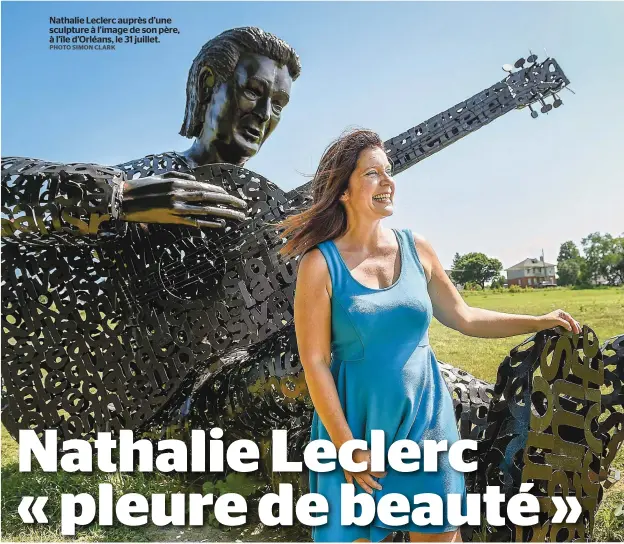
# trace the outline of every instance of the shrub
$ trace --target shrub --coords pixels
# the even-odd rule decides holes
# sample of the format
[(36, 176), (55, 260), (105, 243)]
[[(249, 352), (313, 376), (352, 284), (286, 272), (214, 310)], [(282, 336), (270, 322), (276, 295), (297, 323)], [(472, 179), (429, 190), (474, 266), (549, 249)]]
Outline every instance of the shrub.
[(481, 291), (482, 287), (478, 284), (474, 282), (468, 282), (464, 285), (464, 289), (468, 291)]

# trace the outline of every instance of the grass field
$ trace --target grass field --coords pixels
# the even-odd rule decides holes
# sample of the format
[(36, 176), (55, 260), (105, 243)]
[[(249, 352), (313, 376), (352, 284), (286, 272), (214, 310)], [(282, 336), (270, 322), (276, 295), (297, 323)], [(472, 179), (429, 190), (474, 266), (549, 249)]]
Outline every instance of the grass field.
[[(554, 289), (530, 290), (515, 293), (486, 291), (464, 292), (463, 296), (469, 305), (476, 307), (508, 313), (539, 315), (558, 309), (562, 309), (568, 312), (583, 325), (587, 325), (594, 330), (601, 342), (618, 334), (624, 334), (624, 288), (613, 288), (580, 290), (558, 288)], [(430, 341), (438, 359), (457, 366), (479, 378), (491, 382), (495, 382), (497, 369), (506, 354), (528, 336), (525, 335), (501, 339), (486, 339), (466, 337), (455, 331), (449, 329), (434, 320), (430, 330)]]
[[(131, 528), (122, 526), (104, 527), (95, 524), (78, 531), (76, 538), (62, 538), (58, 524), (61, 493), (95, 492), (99, 482), (112, 482), (116, 494), (136, 492), (146, 495), (153, 493), (172, 493), (184, 490), (184, 482), (179, 478), (166, 475), (121, 475), (48, 474), (38, 471), (28, 474), (20, 474), (17, 470), (17, 444), (2, 427), (2, 535), (4, 540), (21, 541), (48, 541), (71, 540), (94, 541), (266, 541), (294, 541), (293, 536), (274, 528), (259, 532), (223, 531), (210, 527), (188, 530), (148, 527)], [(614, 335), (624, 333), (624, 288), (584, 290), (558, 289), (539, 290), (514, 293), (478, 292), (465, 292), (464, 297), (470, 305), (510, 313), (538, 315), (560, 308), (564, 309), (580, 322), (589, 326), (595, 331), (601, 342)], [(439, 360), (453, 364), (484, 380), (495, 382), (497, 368), (509, 350), (521, 342), (526, 336), (503, 339), (480, 339), (465, 337), (434, 322), (431, 327), (430, 340)], [(624, 516), (616, 515), (620, 505), (624, 504), (624, 482), (620, 482), (607, 492), (597, 516), (593, 541), (624, 541)], [(21, 498), (27, 495), (50, 495), (46, 511), (51, 525), (24, 525), (16, 513)], [(624, 447), (614, 461), (614, 467), (624, 470)]]

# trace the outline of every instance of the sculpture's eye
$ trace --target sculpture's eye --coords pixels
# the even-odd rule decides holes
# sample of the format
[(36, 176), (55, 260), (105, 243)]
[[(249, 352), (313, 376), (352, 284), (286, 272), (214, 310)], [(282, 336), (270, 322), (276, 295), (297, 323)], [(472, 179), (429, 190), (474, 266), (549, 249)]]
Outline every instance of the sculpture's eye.
[(249, 87), (247, 88), (246, 88), (244, 92), (250, 99), (254, 100), (260, 97), (260, 92), (255, 89)]

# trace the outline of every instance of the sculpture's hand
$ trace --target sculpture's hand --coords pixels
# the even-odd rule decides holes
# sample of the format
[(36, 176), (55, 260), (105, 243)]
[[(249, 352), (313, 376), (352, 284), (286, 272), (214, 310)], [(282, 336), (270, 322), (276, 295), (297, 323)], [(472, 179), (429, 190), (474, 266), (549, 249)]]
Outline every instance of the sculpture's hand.
[(164, 174), (125, 181), (120, 199), (121, 201), (119, 219), (131, 222), (176, 224), (189, 226), (217, 228), (225, 225), (225, 219), (241, 221), (247, 216), (244, 211), (247, 207), (245, 201), (230, 195), (221, 187), (197, 181), (192, 175), (178, 172), (168, 172)]

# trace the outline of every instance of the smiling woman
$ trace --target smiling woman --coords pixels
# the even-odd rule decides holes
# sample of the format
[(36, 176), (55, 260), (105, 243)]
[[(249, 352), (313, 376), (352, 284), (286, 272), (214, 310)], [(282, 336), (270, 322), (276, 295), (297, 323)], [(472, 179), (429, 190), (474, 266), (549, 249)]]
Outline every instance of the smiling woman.
[[(390, 165), (379, 136), (371, 131), (359, 130), (348, 133), (329, 147), (322, 159), (313, 183), (315, 204), (306, 212), (285, 221), (291, 232), (299, 227), (284, 251), (307, 250), (300, 263), (295, 294), (295, 325), (299, 350), (310, 394), (315, 407), (310, 440), (330, 440), (338, 447), (355, 438), (371, 445), (374, 431), (383, 431), (387, 445), (384, 452), (387, 456), (393, 440), (409, 440), (421, 446), (427, 439), (454, 445), (459, 439), (451, 399), (428, 341), (427, 331), (433, 308), (427, 294), (427, 278), (417, 254), (412, 233), (406, 229), (400, 231), (381, 228), (381, 219), (392, 215), (395, 188)], [(411, 495), (427, 492), (444, 497), (455, 493), (463, 499), (466, 492), (463, 474), (452, 467), (447, 453), (440, 454), (438, 471), (404, 473), (391, 467), (384, 473), (372, 471), (370, 447), (353, 453), (353, 459), (367, 467), (362, 472), (338, 468), (330, 472), (310, 472), (310, 491), (325, 496), (330, 504), (342, 505), (341, 486), (346, 483), (358, 485), (358, 491), (372, 494), (377, 504), (387, 494)], [(314, 541), (354, 541), (360, 539), (379, 541), (389, 537), (398, 529), (419, 534), (418, 540), (427, 539), (426, 532), (450, 541), (460, 533), (447, 517), (437, 526), (420, 527), (410, 520), (398, 527), (377, 516), (366, 527), (341, 525), (339, 517), (330, 513), (328, 523), (313, 529)], [(307, 212), (308, 223), (300, 223)]]
[[(376, 430), (384, 433), (388, 451), (396, 441), (412, 441), (420, 446), (428, 440), (448, 443), (450, 450), (459, 440), (452, 400), (427, 336), (433, 315), (446, 326), (468, 335), (484, 337), (510, 336), (559, 325), (578, 332), (578, 323), (564, 312), (540, 317), (505, 314), (469, 307), (454, 288), (430, 244), (407, 229), (398, 230), (382, 228), (381, 221), (392, 214), (395, 191), (390, 164), (379, 136), (370, 130), (353, 130), (330, 145), (322, 157), (312, 184), (314, 202), (308, 210), (284, 220), (282, 237), (290, 238), (280, 252), (288, 256), (301, 255), (295, 293), (294, 316), (297, 342), (310, 396), (315, 407), (310, 440), (330, 440), (337, 448), (354, 439), (365, 441), (369, 448), (353, 451), (353, 461), (364, 464), (364, 470), (337, 469), (327, 472), (310, 470), (310, 492), (324, 495), (337, 514), (344, 505), (341, 491), (346, 483), (358, 486), (358, 492), (371, 493), (377, 506), (395, 494), (409, 497), (425, 492), (445, 499), (454, 494), (465, 510), (467, 495), (463, 473), (454, 468), (447, 454), (441, 454), (437, 471), (406, 473), (391, 467), (384, 473), (372, 469), (372, 436)], [(408, 531), (412, 541), (461, 541), (459, 527), (445, 510), (438, 526), (407, 519), (399, 526), (379, 516), (364, 526), (340, 524), (340, 516), (330, 511), (327, 524), (313, 528), (314, 541), (387, 540), (395, 530)]]

